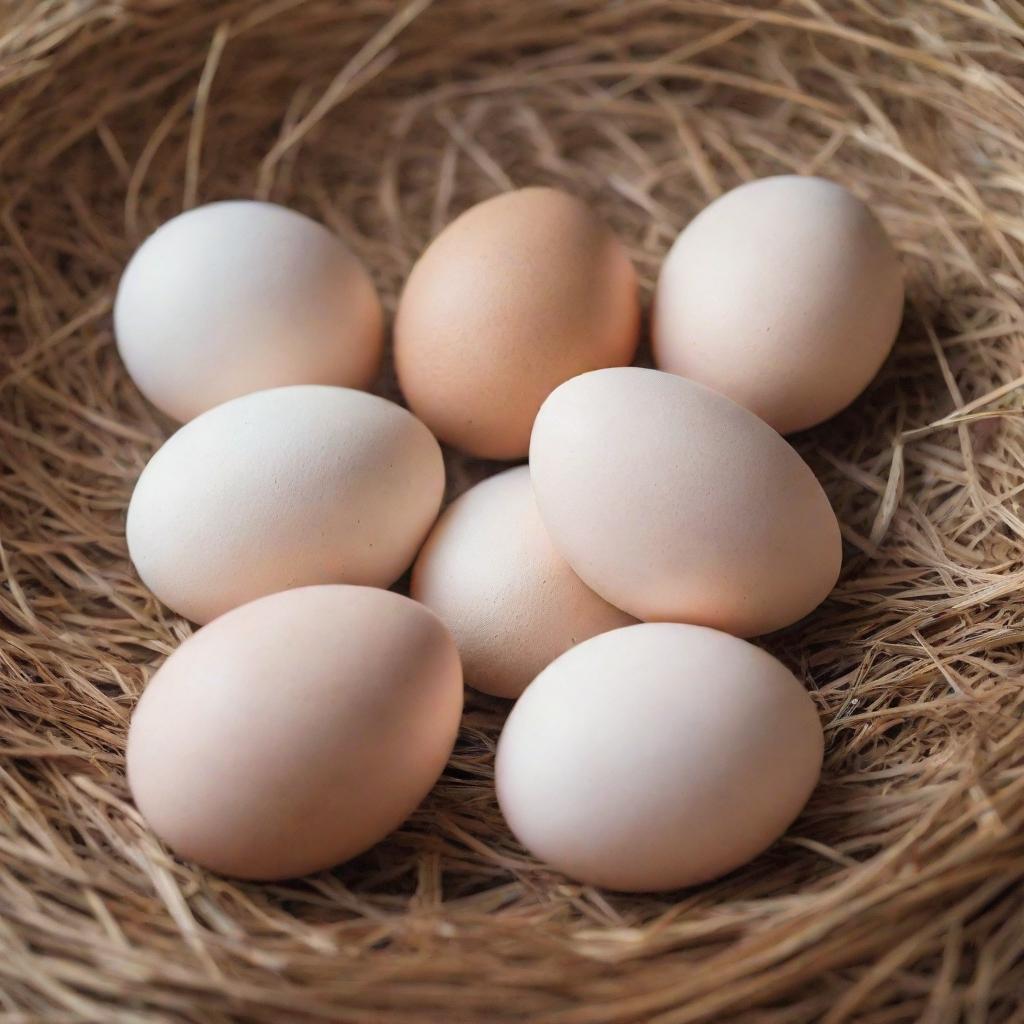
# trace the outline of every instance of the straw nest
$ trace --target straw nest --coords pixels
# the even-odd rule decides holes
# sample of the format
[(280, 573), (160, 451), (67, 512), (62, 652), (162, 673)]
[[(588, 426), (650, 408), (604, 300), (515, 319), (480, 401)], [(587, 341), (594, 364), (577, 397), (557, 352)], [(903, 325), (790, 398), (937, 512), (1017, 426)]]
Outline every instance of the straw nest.
[[(0, 1021), (612, 1023), (1024, 1021), (1024, 515), (1024, 215), (1024, 7), (1016, 0), (798, 0), (743, 4), (673, 0), (434, 0), (290, 0), (177, 3), (164, 0), (8, 0), (0, 14), (0, 563)], [(347, 238), (372, 269), (390, 307), (412, 261), (439, 227), (470, 203), (516, 185), (557, 183), (589, 199), (626, 239), (648, 293), (672, 237), (703, 204), (745, 178), (787, 171), (827, 174), (872, 202), (903, 253), (909, 281), (906, 320), (893, 356), (870, 390), (845, 414), (796, 440), (825, 483), (843, 525), (847, 557), (839, 588), (811, 618), (767, 642), (810, 686), (826, 726), (824, 783), (788, 836), (757, 861), (715, 884), (667, 896), (618, 896), (573, 884), (526, 856), (504, 829), (492, 792), (492, 752), (507, 705), (473, 695), (452, 765), (423, 808), (400, 832), (343, 869), (287, 884), (237, 884), (173, 860), (147, 830), (126, 796), (122, 755), (128, 717), (147, 677), (190, 631), (141, 588), (125, 556), (123, 517), (134, 478), (171, 426), (146, 406), (124, 374), (111, 340), (110, 306), (121, 266), (146, 233), (184, 207), (225, 196), (262, 196), (311, 212)], [(489, 468), (448, 459), (454, 492)]]

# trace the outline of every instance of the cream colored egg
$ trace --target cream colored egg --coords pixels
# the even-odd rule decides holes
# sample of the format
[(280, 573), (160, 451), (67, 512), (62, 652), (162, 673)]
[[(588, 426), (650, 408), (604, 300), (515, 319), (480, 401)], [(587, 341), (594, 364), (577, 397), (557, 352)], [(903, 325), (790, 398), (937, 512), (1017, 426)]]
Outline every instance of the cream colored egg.
[(501, 697), (515, 698), (548, 663), (575, 644), (597, 634), (635, 621), (632, 617), (609, 604), (584, 585), (554, 547), (540, 519), (526, 466), (508, 470), (481, 482), (459, 497), (441, 516), (415, 562), (410, 594), (436, 612), (450, 629), (458, 645), (467, 682), (479, 690)]
[(797, 816), (818, 781), (824, 736), (813, 704), (796, 678), (779, 661), (747, 642), (705, 627), (664, 623), (645, 623), (605, 633), (577, 646), (555, 661), (530, 685), (513, 708), (502, 733), (497, 751), (496, 781), (499, 803), (511, 830), (530, 852), (576, 880), (625, 892), (668, 890), (709, 881), (745, 864), (775, 841)]
[(426, 427), (404, 408), (362, 391), (313, 385), (303, 385), (252, 393), (215, 407), (185, 425), (158, 450), (142, 472), (129, 504), (126, 530), (129, 553), (143, 582), (169, 607), (195, 622), (206, 622), (233, 607), (272, 592), (317, 583), (349, 583), (388, 587), (408, 568), (437, 515), (444, 490), (444, 466), (439, 446)]
[(783, 434), (820, 423), (844, 408), (864, 390), (890, 352), (900, 324), (905, 293), (899, 259), (882, 226), (864, 203), (836, 183), (814, 177), (778, 176), (747, 183), (722, 196), (701, 212), (678, 237), (663, 265), (656, 291), (653, 320), (653, 348), (657, 366), (714, 387), (759, 415)]
[(611, 231), (580, 200), (551, 188), (528, 188), (501, 195), (473, 207), (444, 229), (415, 264), (400, 300), (395, 322), (395, 362), (399, 382), (409, 406), (443, 442), (483, 458), (512, 459), (526, 455), (533, 418), (546, 396), (556, 385), (585, 370), (630, 363), (638, 341), (639, 307), (636, 273), (624, 248)]
[(556, 547), (583, 580), (607, 601), (641, 619), (697, 623), (749, 637), (791, 624), (814, 609), (833, 588), (841, 563), (841, 538), (835, 514), (809, 467), (771, 427), (731, 400), (695, 382), (655, 370), (631, 367), (600, 370), (574, 378), (552, 393), (537, 416), (530, 449), (531, 475), (542, 519)]
[(186, 421), (217, 404), (252, 391), (301, 382), (367, 388), (376, 375), (382, 352), (383, 319), (379, 299), (369, 275), (346, 245), (322, 225), (297, 212), (269, 203), (250, 201), (226, 201), (198, 207), (169, 220), (144, 242), (127, 266), (119, 286), (113, 315), (118, 348), (132, 379), (151, 402), (177, 420)]
[(257, 879), (286, 878), (333, 866), (367, 849), (401, 824), (423, 799), (444, 768), (456, 737), (462, 706), (461, 670), (454, 642), (435, 615), (406, 597), (378, 589), (346, 586), (317, 586), (271, 595), (236, 609), (195, 633), (169, 658), (150, 681), (132, 717), (127, 746), (127, 775), (135, 802), (153, 830), (180, 856), (227, 875)]

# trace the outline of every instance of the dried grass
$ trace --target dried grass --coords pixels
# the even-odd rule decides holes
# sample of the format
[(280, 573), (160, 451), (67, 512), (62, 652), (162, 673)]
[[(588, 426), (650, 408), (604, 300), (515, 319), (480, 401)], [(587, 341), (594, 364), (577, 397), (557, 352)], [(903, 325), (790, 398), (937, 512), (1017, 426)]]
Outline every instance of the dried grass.
[[(0, 564), (0, 1021), (342, 1021), (565, 1024), (1024, 1021), (1024, 415), (1024, 6), (1017, 0), (781, 0), (777, 2), (420, 0), (399, 8), (385, 0), (35, 1), (0, 7)], [(505, 705), (474, 696), (452, 766), (423, 810), (398, 834), (344, 869), (287, 885), (235, 884), (170, 859), (128, 803), (121, 756), (128, 716), (147, 676), (190, 630), (143, 591), (126, 560), (122, 519), (134, 478), (167, 430), (126, 380), (112, 344), (109, 307), (121, 265), (146, 232), (185, 206), (225, 196), (259, 195), (306, 209), (347, 237), (372, 268), (389, 303), (431, 233), (467, 204), (515, 184), (561, 183), (594, 202), (627, 240), (648, 291), (668, 243), (701, 204), (745, 178), (783, 171), (824, 172), (870, 199), (895, 237), (909, 270), (909, 313), (894, 355), (879, 379), (848, 413), (798, 439), (832, 496), (849, 546), (841, 585), (817, 614), (769, 643), (813, 687), (828, 733), (826, 777), (806, 813), (774, 850), (717, 884), (665, 897), (621, 897), (570, 884), (524, 855), (503, 827), (493, 799), (490, 764)], [(488, 468), (450, 460), (456, 490)]]

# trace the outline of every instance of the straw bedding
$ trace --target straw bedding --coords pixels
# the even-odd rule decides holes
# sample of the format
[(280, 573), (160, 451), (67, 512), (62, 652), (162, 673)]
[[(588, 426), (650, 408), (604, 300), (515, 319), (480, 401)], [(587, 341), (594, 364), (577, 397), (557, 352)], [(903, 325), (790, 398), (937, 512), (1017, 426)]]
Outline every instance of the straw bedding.
[[(0, 15), (0, 1021), (540, 1022), (546, 1024), (1024, 1021), (1024, 416), (1024, 6), (1017, 0), (790, 0), (751, 4), (666, 0), (524, 0), (172, 2), (165, 0), (7, 0)], [(123, 544), (123, 515), (135, 476), (171, 427), (148, 409), (122, 371), (111, 338), (110, 307), (120, 267), (146, 233), (184, 207), (226, 196), (263, 196), (313, 213), (349, 240), (371, 268), (390, 306), (414, 258), (437, 229), (470, 203), (515, 185), (557, 183), (589, 199), (626, 239), (648, 293), (673, 235), (709, 199), (750, 176), (793, 171), (827, 174), (872, 201), (903, 254), (908, 276), (907, 316), (895, 352), (877, 381), (847, 413), (795, 440), (821, 477), (843, 524), (847, 555), (840, 585), (822, 609), (766, 644), (808, 681), (827, 729), (824, 783), (786, 838), (748, 867), (703, 888), (664, 896), (619, 896), (574, 885), (526, 856), (505, 830), (492, 797), (492, 753), (506, 704), (472, 695), (453, 762), (431, 798), (402, 831), (341, 870), (282, 885), (237, 884), (173, 860), (149, 834), (127, 798), (121, 754), (129, 715), (147, 677), (190, 628), (161, 608), (134, 577)], [(491, 468), (448, 458), (453, 494)]]

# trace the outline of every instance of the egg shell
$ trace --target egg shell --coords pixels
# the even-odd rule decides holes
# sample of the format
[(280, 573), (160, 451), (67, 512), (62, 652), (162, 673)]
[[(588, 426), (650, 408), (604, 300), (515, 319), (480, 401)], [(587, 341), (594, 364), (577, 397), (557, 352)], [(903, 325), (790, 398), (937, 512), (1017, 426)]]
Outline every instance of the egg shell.
[(142, 580), (161, 601), (190, 620), (203, 623), (233, 607), (272, 592), (315, 583), (348, 583), (388, 587), (408, 568), (437, 515), (444, 491), (444, 467), (440, 448), (426, 427), (401, 406), (360, 391), (311, 384), (251, 393), (207, 411), (173, 434), (147, 464), (135, 487), (128, 510), (126, 531), (129, 553)]
[(135, 802), (153, 830), (180, 856), (226, 875), (256, 879), (286, 878), (326, 868), (357, 855), (398, 827), (423, 799), (444, 768), (457, 734), (462, 706), (461, 669), (453, 640), (433, 613), (405, 597), (379, 589), (336, 585), (304, 588), (271, 595), (231, 611), (184, 641), (150, 680), (131, 720), (127, 748), (127, 774)]
[(526, 455), (533, 417), (549, 392), (561, 382), (588, 369), (630, 363), (638, 342), (639, 304), (636, 273), (624, 248), (612, 232), (580, 200), (551, 188), (528, 188), (501, 195), (471, 208), (442, 231), (415, 264), (400, 300), (395, 322), (395, 362), (399, 383), (409, 405), (443, 442), (482, 458), (513, 459)]
[(451, 630), (459, 649), (467, 682), (481, 691), (501, 697), (515, 698), (550, 661), (578, 642), (605, 631), (632, 623), (635, 619), (604, 601), (584, 584), (556, 550), (540, 520), (526, 465), (502, 472), (474, 486), (449, 506), (435, 525), (414, 565), (410, 595), (434, 610)]
[(182, 422), (222, 402), (256, 390), (302, 382), (367, 388), (377, 374), (383, 346), (383, 316), (377, 293), (367, 271), (347, 246), (324, 226), (295, 211), (265, 202), (238, 200), (199, 206), (168, 221), (146, 240), (131, 259), (121, 279), (113, 311), (119, 353), (136, 385), (156, 407)]
[(664, 263), (656, 289), (652, 329), (655, 363), (661, 368), (700, 381), (752, 410), (782, 433), (805, 429), (834, 415), (852, 402), (875, 376), (893, 346), (902, 315), (905, 288), (899, 259), (881, 224), (864, 203), (840, 185), (815, 177), (777, 176), (744, 184), (711, 203), (680, 234)]
[(794, 676), (776, 659), (746, 641), (704, 627), (665, 623), (644, 623), (602, 634), (575, 647), (551, 664), (526, 690), (508, 717), (497, 749), (496, 782), (500, 808), (517, 839), (536, 856), (578, 881), (622, 891), (662, 891), (693, 885), (721, 876), (755, 857), (780, 836), (800, 812), (818, 779), (823, 753), (823, 733), (812, 701)]
[(836, 581), (841, 561), (841, 537), (835, 516), (811, 469), (775, 431), (747, 410), (700, 384), (657, 370), (631, 367), (600, 370), (574, 378), (554, 391), (538, 414), (531, 442), (530, 469), (541, 516), (554, 544), (584, 582), (609, 602), (641, 619), (699, 623), (744, 636), (770, 632), (804, 617), (826, 597)]

